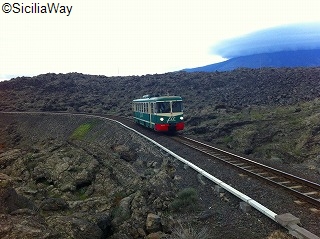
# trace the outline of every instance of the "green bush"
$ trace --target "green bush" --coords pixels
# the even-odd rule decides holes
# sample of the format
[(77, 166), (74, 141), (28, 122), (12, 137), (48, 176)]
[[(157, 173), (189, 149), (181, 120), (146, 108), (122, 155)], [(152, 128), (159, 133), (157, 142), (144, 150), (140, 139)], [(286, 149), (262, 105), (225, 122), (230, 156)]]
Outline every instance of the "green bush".
[(83, 139), (88, 132), (89, 132), (92, 127), (92, 124), (90, 123), (85, 123), (87, 124), (82, 124), (77, 128), (75, 129), (70, 138), (72, 139), (79, 140)]
[(194, 188), (185, 188), (177, 194), (177, 198), (170, 204), (170, 209), (173, 211), (181, 211), (189, 209), (192, 210), (196, 209), (198, 201), (198, 197), (197, 192)]

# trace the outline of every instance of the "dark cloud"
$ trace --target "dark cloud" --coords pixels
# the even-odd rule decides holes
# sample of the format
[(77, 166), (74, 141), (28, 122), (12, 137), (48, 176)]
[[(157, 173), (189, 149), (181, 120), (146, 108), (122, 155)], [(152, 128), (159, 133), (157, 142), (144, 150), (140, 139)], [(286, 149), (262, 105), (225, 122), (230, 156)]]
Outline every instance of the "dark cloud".
[(212, 47), (211, 54), (219, 55), (225, 58), (231, 58), (262, 53), (285, 51), (292, 50), (303, 50), (320, 49), (320, 23), (307, 23), (305, 24), (299, 24), (276, 27), (255, 32), (240, 37), (227, 40), (219, 43)]

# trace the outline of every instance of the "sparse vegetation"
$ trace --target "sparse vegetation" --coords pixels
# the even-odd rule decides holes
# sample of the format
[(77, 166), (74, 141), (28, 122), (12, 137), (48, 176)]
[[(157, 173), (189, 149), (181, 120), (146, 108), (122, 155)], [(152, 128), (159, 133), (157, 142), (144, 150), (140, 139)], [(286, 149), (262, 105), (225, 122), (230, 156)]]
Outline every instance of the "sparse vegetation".
[(75, 192), (75, 195), (78, 200), (82, 200), (82, 201), (88, 198), (88, 195), (86, 193), (86, 188), (82, 188), (78, 190)]
[[(167, 167), (156, 167), (164, 163), (160, 160), (157, 164), (131, 163), (120, 158), (118, 154), (114, 154), (113, 150), (119, 151), (136, 147), (139, 157), (147, 157), (153, 161), (158, 157), (148, 155), (157, 151), (151, 148), (147, 155), (148, 145), (144, 141), (140, 144), (139, 137), (135, 138), (127, 132), (123, 133), (116, 126), (105, 123), (91, 129), (81, 141), (63, 143), (77, 125), (85, 125), (87, 121), (86, 117), (52, 115), (44, 117), (39, 117), (32, 114), (23, 114), (14, 116), (20, 123), (15, 124), (19, 131), (13, 131), (5, 127), (0, 127), (4, 137), (9, 131), (13, 141), (15, 137), (12, 132), (18, 133), (22, 136), (20, 144), (32, 143), (30, 149), (24, 155), (18, 156), (20, 151), (13, 151), (8, 155), (10, 159), (16, 158), (15, 163), (2, 172), (12, 172), (14, 177), (18, 178), (17, 185), (22, 185), (20, 193), (24, 193), (38, 203), (47, 198), (62, 198), (68, 202), (70, 208), (62, 211), (54, 203), (50, 204), (56, 211), (49, 211), (40, 213), (49, 223), (48, 228), (64, 232), (76, 231), (80, 228), (91, 228), (92, 222), (86, 220), (96, 217), (102, 220), (100, 225), (112, 220), (119, 233), (125, 231), (128, 236), (139, 224), (139, 228), (144, 228), (146, 216), (146, 212), (156, 210), (162, 218), (180, 218), (184, 226), (176, 231), (170, 231), (170, 235), (174, 233), (177, 238), (205, 238), (206, 226), (207, 222), (215, 226), (208, 231), (208, 239), (216, 235), (225, 235), (224, 230), (228, 230), (228, 223), (224, 213), (225, 208), (216, 208), (208, 214), (202, 214), (208, 205), (203, 196), (203, 188), (199, 187), (199, 195), (195, 188), (188, 188), (174, 195), (179, 189), (174, 185), (183, 182), (180, 188), (184, 188), (192, 170), (182, 170), (188, 176), (180, 178), (167, 177)], [(137, 165), (139, 174), (131, 175), (130, 165)], [(7, 125), (3, 119), (7, 118), (6, 122), (13, 122), (9, 115), (3, 115), (2, 125)], [(69, 228), (67, 222), (72, 222), (82, 223), (77, 227)], [(217, 205), (218, 198), (212, 197), (212, 205)], [(172, 224), (168, 221), (162, 229), (166, 230)], [(158, 173), (142, 174), (150, 170)], [(209, 216), (205, 221), (201, 215)], [(2, 157), (2, 162), (6, 162), (6, 157)], [(28, 220), (39, 222), (37, 218)], [(241, 224), (238, 219), (232, 222)], [(33, 224), (30, 228), (34, 231), (35, 226)], [(130, 196), (131, 200), (122, 200)], [(37, 122), (36, 127), (29, 127)], [(157, 187), (149, 182), (156, 182)], [(169, 202), (174, 202), (170, 206), (168, 211)], [(41, 124), (45, 121), (45, 129)], [(59, 137), (62, 141), (52, 138)], [(253, 230), (246, 228), (240, 229), (241, 230)], [(161, 154), (161, 159), (167, 156)], [(263, 230), (262, 234), (266, 236), (266, 232)], [(245, 238), (260, 238), (255, 236)], [(69, 238), (64, 235), (59, 238)], [(103, 130), (104, 134), (97, 134)], [(89, 233), (86, 229), (83, 233)], [(98, 147), (104, 145), (108, 147)], [(99, 223), (94, 220), (94, 224)], [(231, 237), (234, 232), (230, 232)], [(140, 194), (136, 193), (141, 190)], [(109, 233), (117, 233), (113, 231)]]
[[(243, 68), (229, 72), (195, 73), (178, 72), (162, 74), (141, 76), (115, 77), (96, 76), (73, 73), (67, 74), (46, 74), (33, 77), (25, 77), (17, 78), (7, 82), (0, 82), (0, 110), (12, 111), (64, 111), (109, 114), (131, 115), (131, 100), (145, 94), (156, 93), (163, 94), (168, 93), (182, 96), (184, 101), (186, 126), (183, 134), (192, 135), (221, 147), (267, 161), (271, 158), (279, 158), (286, 163), (299, 163), (317, 158), (320, 148), (319, 125), (320, 103), (318, 92), (320, 92), (320, 68), (277, 68), (249, 69)], [(93, 124), (89, 122), (82, 125), (71, 134), (70, 139), (81, 140), (88, 135)]]
[[(117, 77), (93, 76), (74, 73), (66, 74), (47, 74), (34, 77), (23, 77), (0, 83), (0, 111), (62, 111), (106, 114), (131, 115), (131, 100), (146, 94), (155, 93), (180, 95), (184, 99), (186, 127), (182, 134), (190, 135), (235, 152), (250, 155), (251, 158), (277, 163), (287, 168), (298, 165), (300, 170), (317, 176), (319, 172), (320, 128), (319, 124), (320, 106), (319, 94), (320, 68), (293, 68), (271, 69), (241, 69), (230, 72), (195, 73), (176, 72), (156, 75)], [(37, 149), (41, 153), (41, 157), (32, 150), (24, 157), (18, 157), (16, 166), (5, 169), (5, 173), (14, 172), (12, 176), (24, 182), (33, 182), (36, 188), (27, 188), (27, 183), (20, 188), (21, 192), (40, 201), (46, 197), (61, 197), (71, 202), (72, 210), (79, 210), (88, 214), (78, 214), (71, 220), (72, 213), (66, 218), (58, 217), (47, 221), (52, 229), (52, 220), (65, 229), (66, 222), (86, 223), (78, 218), (85, 219), (89, 215), (95, 215), (105, 223), (105, 217), (109, 220), (109, 215), (94, 214), (98, 212), (110, 212), (111, 216), (127, 223), (120, 229), (129, 230), (129, 221), (135, 227), (138, 222), (141, 230), (145, 225), (145, 213), (150, 210), (154, 210), (172, 215), (198, 214), (199, 197), (195, 188), (187, 188), (178, 193), (174, 200), (174, 194), (162, 201), (165, 194), (156, 194), (151, 190), (146, 190), (143, 196), (135, 195), (129, 207), (135, 211), (134, 217), (120, 205), (123, 198), (137, 191), (137, 182), (147, 182), (159, 175), (154, 168), (140, 168), (148, 165), (140, 162), (146, 155), (147, 146), (132, 150), (138, 146), (116, 149), (113, 145), (129, 145), (136, 139), (113, 133), (118, 130), (100, 127), (106, 127), (105, 121), (98, 126), (95, 121), (87, 122), (89, 118), (74, 117), (68, 126), (63, 125), (69, 120), (54, 116), (30, 119), (37, 123), (38, 132), (28, 129), (23, 134), (18, 131), (25, 127), (24, 122), (30, 120), (25, 116), (22, 126), (4, 123), (0, 133), (10, 135), (0, 139), (0, 152), (19, 144), (24, 152), (39, 138)], [(179, 238), (206, 238), (206, 228), (198, 221), (196, 225), (190, 224), (181, 226), (174, 233)], [(140, 173), (134, 176), (129, 165), (137, 165)], [(43, 141), (49, 139), (70, 140), (64, 143)], [(275, 233), (268, 238), (287, 238), (286, 236)], [(211, 223), (220, 217), (211, 217)], [(163, 187), (172, 184), (165, 181)], [(130, 228), (130, 233), (134, 233), (135, 228)], [(113, 190), (119, 190), (120, 194), (115, 194)], [(228, 225), (218, 225), (223, 227), (227, 230)], [(48, 130), (48, 126), (56, 125)], [(170, 192), (176, 193), (171, 187)]]
[(80, 140), (84, 138), (90, 130), (92, 127), (92, 123), (84, 123), (86, 124), (81, 124), (80, 126), (76, 128), (70, 137), (70, 139)]
[(292, 236), (277, 230), (278, 231), (275, 231), (270, 235), (266, 238), (269, 239), (292, 239), (296, 238)]
[(198, 198), (197, 191), (193, 188), (186, 188), (184, 189), (178, 193), (176, 198), (170, 205), (170, 209), (173, 211), (182, 211), (186, 212), (188, 210), (194, 210), (197, 208)]
[(208, 233), (208, 229), (207, 226), (197, 230), (189, 224), (188, 225), (184, 225), (181, 223), (179, 223), (178, 227), (174, 229), (172, 236), (176, 239), (209, 239), (210, 237)]

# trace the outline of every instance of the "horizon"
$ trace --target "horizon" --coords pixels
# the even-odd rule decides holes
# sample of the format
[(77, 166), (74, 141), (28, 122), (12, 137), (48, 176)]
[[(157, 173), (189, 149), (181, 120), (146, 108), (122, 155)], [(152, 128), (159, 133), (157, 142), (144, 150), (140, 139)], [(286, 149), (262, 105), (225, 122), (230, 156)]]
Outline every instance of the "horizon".
[[(13, 10), (20, 13), (0, 13), (1, 41), (0, 51), (2, 54), (0, 68), (0, 80), (7, 80), (20, 76), (33, 76), (50, 72), (59, 73), (79, 72), (84, 74), (114, 76), (160, 74), (217, 63), (230, 59), (230, 52), (232, 47), (232, 54), (237, 54), (238, 50), (247, 51), (245, 42), (250, 42), (250, 37), (258, 38), (264, 34), (272, 33), (279, 28), (286, 32), (285, 28), (291, 28), (312, 25), (319, 37), (320, 16), (317, 10), (318, 0), (308, 0), (302, 3), (296, 0), (278, 2), (274, 0), (262, 3), (251, 0), (247, 0), (240, 3), (229, 0), (223, 2), (187, 0), (183, 2), (166, 0), (159, 2), (144, 0), (108, 0), (103, 2), (96, 0), (90, 2), (71, 0), (64, 2), (65, 8), (61, 14), (50, 13), (42, 14), (38, 13), (44, 5), (25, 1)], [(30, 9), (35, 13), (21, 13)], [(305, 36), (304, 43), (311, 44)], [(286, 8), (286, 15), (282, 13)], [(311, 29), (310, 36), (314, 34)]]
[[(269, 54), (286, 53), (298, 51), (320, 51), (320, 48), (309, 50), (311, 49), (303, 49), (287, 50), (285, 49), (277, 51), (267, 52), (256, 53), (251, 55), (245, 55), (237, 56), (233, 58), (227, 59), (224, 61), (218, 62), (211, 64), (200, 66), (198, 68), (198, 66), (191, 68), (180, 69), (181, 72), (185, 71), (186, 72), (194, 72), (189, 70), (210, 66), (214, 66), (216, 64), (220, 63), (227, 62), (230, 60), (235, 59), (240, 57), (255, 56), (263, 54)], [(0, 82), (4, 81), (8, 81), (19, 77), (35, 77), (40, 75), (53, 74), (69, 74), (76, 73), (74, 74), (93, 75), (97, 75), (101, 76), (100, 74), (89, 74), (81, 72), (63, 72), (65, 73), (59, 72), (47, 72), (45, 73), (40, 73), (36, 75), (31, 76), (25, 75), (14, 76), (8, 77), (6, 79), (6, 76), (0, 75)], [(126, 76), (116, 75), (111, 76), (105, 75), (101, 75), (103, 76), (110, 77), (117, 77), (138, 76), (152, 75), (163, 74), (179, 72), (177, 71), (173, 71), (169, 72), (166, 72), (150, 74), (149, 73), (138, 75), (124, 75)], [(303, 67), (307, 67), (305, 68), (314, 67), (319, 67), (315, 65), (311, 65), (309, 66), (300, 66)], [(288, 67), (300, 67), (298, 66), (285, 66)], [(231, 71), (229, 70), (222, 70), (222, 72), (225, 71)], [(248, 66), (244, 66), (242, 67), (248, 68)], [(202, 71), (207, 73), (207, 70)], [(269, 66), (262, 66), (265, 67), (271, 67)], [(273, 67), (277, 68), (279, 67), (275, 66)], [(253, 67), (252, 69), (256, 68), (257, 67)]]

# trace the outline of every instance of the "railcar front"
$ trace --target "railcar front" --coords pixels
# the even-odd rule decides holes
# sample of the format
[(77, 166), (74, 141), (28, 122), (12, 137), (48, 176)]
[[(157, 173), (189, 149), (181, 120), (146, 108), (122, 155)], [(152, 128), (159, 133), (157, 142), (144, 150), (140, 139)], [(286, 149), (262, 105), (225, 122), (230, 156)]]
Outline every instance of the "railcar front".
[(157, 131), (179, 131), (184, 129), (183, 113), (183, 109), (182, 98), (178, 96), (168, 96), (164, 97), (158, 97), (155, 99), (154, 106), (153, 122), (155, 123), (154, 128)]

